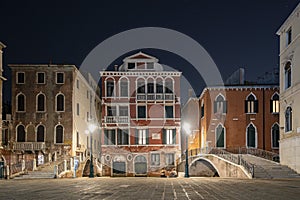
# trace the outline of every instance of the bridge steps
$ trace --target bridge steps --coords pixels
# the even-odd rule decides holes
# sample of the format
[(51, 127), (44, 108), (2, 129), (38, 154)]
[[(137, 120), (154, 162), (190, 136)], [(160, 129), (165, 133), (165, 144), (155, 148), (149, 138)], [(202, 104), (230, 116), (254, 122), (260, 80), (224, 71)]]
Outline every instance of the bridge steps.
[(300, 175), (298, 174), (293, 170), (286, 166), (280, 164), (276, 162), (265, 159), (248, 154), (241, 154), (242, 158), (248, 162), (254, 165), (254, 178), (264, 178), (268, 179), (279, 178), (300, 178)]

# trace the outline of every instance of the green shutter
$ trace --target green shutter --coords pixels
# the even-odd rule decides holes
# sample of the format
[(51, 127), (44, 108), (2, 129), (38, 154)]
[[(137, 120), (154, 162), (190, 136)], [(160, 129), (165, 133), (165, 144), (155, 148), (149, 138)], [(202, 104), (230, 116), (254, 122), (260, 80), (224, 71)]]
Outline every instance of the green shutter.
[(173, 129), (172, 132), (173, 144), (176, 144), (176, 129)]
[(114, 146), (116, 143), (115, 144), (116, 137), (115, 130), (112, 130), (111, 141), (111, 142)]
[(258, 113), (258, 107), (259, 103), (258, 105), (258, 100), (255, 100), (254, 103), (254, 112), (257, 113)]
[(119, 145), (123, 144), (121, 143), (122, 141), (122, 137), (121, 132), (122, 134), (121, 129), (117, 129), (117, 144)]
[(107, 145), (108, 145), (108, 130), (105, 129), (104, 132), (104, 144)]
[(135, 129), (135, 144), (138, 144), (138, 129)]
[(227, 113), (227, 101), (224, 101), (223, 104), (223, 113)]
[(248, 112), (247, 106), (248, 102), (249, 101), (245, 100), (245, 113), (249, 113)]
[(149, 129), (147, 129), (146, 132), (146, 144), (149, 144)]
[(166, 144), (166, 129), (163, 129), (162, 132), (162, 144)]

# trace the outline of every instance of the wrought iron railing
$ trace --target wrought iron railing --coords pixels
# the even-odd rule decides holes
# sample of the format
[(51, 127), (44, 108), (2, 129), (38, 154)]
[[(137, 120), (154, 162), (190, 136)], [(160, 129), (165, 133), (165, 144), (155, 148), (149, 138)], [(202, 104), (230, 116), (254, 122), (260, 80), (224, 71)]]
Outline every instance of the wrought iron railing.
[(45, 143), (43, 142), (15, 142), (13, 145), (13, 150), (17, 150), (32, 151), (41, 150), (45, 149)]
[(263, 158), (269, 160), (277, 162), (279, 162), (280, 158), (278, 153), (273, 152), (260, 149), (254, 148), (238, 147), (234, 147), (236, 148), (227, 148), (226, 151), (236, 154), (248, 154)]

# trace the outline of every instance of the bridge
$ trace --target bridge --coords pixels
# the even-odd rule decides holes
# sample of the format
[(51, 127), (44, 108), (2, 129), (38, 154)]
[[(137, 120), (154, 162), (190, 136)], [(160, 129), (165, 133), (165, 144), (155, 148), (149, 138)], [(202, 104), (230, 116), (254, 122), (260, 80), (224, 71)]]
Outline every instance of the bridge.
[[(265, 150), (255, 149), (240, 148), (230, 149), (206, 148), (201, 149), (193, 149), (188, 152), (189, 172), (190, 176), (206, 176), (210, 177), (215, 176), (221, 177), (246, 178), (254, 178), (258, 177), (254, 175), (260, 171), (258, 171), (259, 167), (255, 164), (256, 160), (255, 159), (250, 161), (246, 155), (252, 155), (258, 159), (263, 157), (263, 160), (269, 160), (270, 164), (276, 166), (280, 164), (273, 162), (275, 161), (279, 162), (279, 155), (275, 153), (266, 151)], [(179, 176), (183, 176), (185, 169), (185, 155), (182, 155), (180, 159), (177, 160), (177, 168)]]

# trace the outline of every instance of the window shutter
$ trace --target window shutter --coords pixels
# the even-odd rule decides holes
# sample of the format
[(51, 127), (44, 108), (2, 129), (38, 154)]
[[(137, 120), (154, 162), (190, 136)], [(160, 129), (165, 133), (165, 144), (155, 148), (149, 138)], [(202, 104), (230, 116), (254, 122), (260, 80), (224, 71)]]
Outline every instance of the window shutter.
[(135, 144), (138, 144), (138, 129), (135, 129)]
[(248, 113), (247, 105), (248, 101), (246, 99), (245, 101), (245, 113)]
[(119, 129), (117, 129), (117, 144), (120, 145), (122, 140), (121, 130)]
[(174, 145), (175, 143), (176, 145), (176, 129), (173, 129), (172, 132), (172, 136), (173, 140), (172, 140)]
[(273, 100), (270, 100), (270, 113), (271, 113), (275, 112), (273, 110)]
[(214, 101), (214, 113), (218, 113), (217, 112), (218, 107), (217, 109), (217, 103), (218, 102)]
[(227, 113), (227, 101), (224, 101), (223, 104), (223, 113)]
[(111, 136), (111, 141), (114, 146), (116, 143), (116, 134), (115, 130), (113, 130)]
[(147, 129), (146, 132), (146, 144), (149, 144), (149, 129)]
[(166, 129), (163, 129), (162, 134), (162, 144), (166, 144)]
[(104, 130), (104, 144), (107, 145), (108, 143), (108, 131), (106, 130)]
[(254, 103), (254, 112), (257, 113), (258, 113), (258, 100), (255, 100)]

